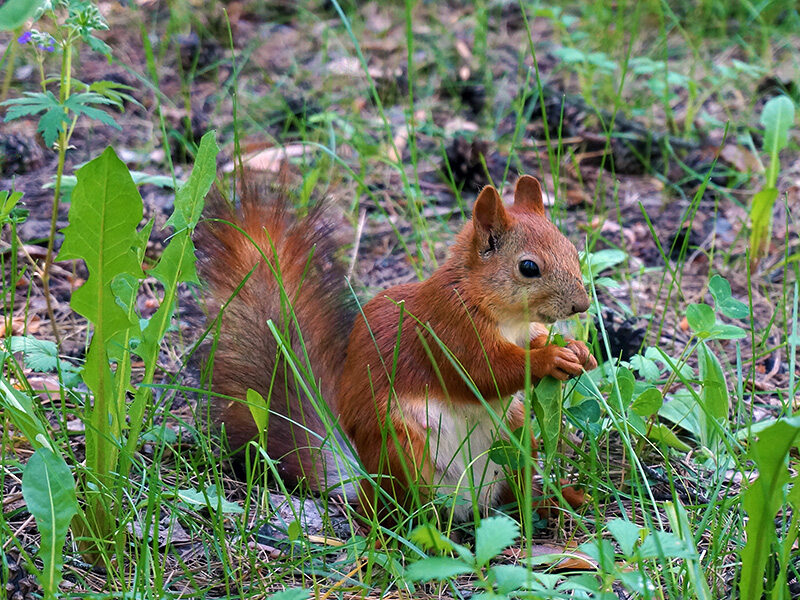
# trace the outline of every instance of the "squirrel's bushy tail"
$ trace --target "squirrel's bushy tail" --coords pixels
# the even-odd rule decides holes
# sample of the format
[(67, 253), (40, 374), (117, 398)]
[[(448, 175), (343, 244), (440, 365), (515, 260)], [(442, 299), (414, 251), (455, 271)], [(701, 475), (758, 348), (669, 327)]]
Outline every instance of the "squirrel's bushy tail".
[[(245, 399), (248, 388), (260, 392), (270, 407), (265, 449), (271, 459), (279, 461), (278, 470), (288, 483), (305, 479), (312, 490), (320, 491), (340, 486), (353, 473), (346, 463), (353, 460), (347, 444), (335, 431), (335, 387), (345, 356), (349, 333), (357, 310), (345, 282), (345, 271), (337, 262), (332, 228), (318, 206), (303, 218), (295, 217), (285, 189), (245, 183), (236, 209), (215, 192), (209, 197), (204, 225), (198, 229), (198, 266), (201, 277), (208, 283), (210, 318), (222, 315), (218, 335), (212, 345), (212, 391), (235, 399), (215, 397), (211, 402), (211, 419), (224, 426), (230, 448), (236, 451), (259, 435)], [(270, 319), (289, 345), (302, 379), (298, 378), (267, 323)], [(354, 487), (343, 485), (348, 497)], [(322, 417), (315, 405), (328, 414)]]

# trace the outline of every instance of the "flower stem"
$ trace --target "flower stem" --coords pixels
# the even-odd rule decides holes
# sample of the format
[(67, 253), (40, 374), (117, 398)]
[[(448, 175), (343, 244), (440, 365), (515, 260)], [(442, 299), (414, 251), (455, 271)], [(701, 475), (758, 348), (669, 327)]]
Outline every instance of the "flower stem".
[[(60, 345), (60, 339), (50, 292), (50, 269), (52, 265), (55, 239), (60, 201), (61, 187), (66, 153), (70, 137), (65, 127), (59, 135), (58, 144), (58, 162), (54, 193), (53, 204), (47, 250), (45, 261), (42, 271), (42, 281), (47, 310), (56, 343)], [(68, 37), (63, 47), (60, 87), (60, 100), (62, 104), (69, 98), (71, 82), (72, 48), (71, 41)], [(68, 116), (65, 108), (65, 117)]]

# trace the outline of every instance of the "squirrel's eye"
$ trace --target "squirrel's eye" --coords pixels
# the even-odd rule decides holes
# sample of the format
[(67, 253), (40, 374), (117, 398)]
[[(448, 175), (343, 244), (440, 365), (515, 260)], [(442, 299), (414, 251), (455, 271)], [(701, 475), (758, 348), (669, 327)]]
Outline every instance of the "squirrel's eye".
[(520, 262), (518, 267), (520, 274), (527, 278), (535, 278), (541, 276), (539, 266), (534, 261), (529, 259), (525, 259)]

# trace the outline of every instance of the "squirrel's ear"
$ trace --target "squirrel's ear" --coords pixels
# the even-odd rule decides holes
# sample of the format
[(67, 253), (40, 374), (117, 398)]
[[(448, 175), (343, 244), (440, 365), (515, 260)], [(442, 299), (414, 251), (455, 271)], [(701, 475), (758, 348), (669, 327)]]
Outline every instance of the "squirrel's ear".
[(514, 203), (515, 207), (532, 212), (541, 216), (545, 216), (545, 211), (543, 201), (541, 186), (539, 182), (536, 178), (529, 175), (521, 175), (516, 182), (514, 197)]
[(483, 246), (493, 249), (498, 237), (504, 234), (510, 226), (510, 222), (501, 198), (496, 189), (491, 186), (486, 186), (480, 193), (474, 205), (472, 218), (475, 234)]

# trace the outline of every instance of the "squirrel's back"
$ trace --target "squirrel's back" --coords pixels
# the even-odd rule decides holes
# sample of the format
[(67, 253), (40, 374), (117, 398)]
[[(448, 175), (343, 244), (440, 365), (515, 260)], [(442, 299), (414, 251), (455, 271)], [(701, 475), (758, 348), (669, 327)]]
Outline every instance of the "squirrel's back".
[[(345, 270), (335, 261), (336, 249), (331, 226), (320, 207), (313, 208), (305, 218), (295, 217), (285, 188), (258, 187), (251, 182), (245, 182), (236, 209), (215, 192), (209, 200), (204, 227), (198, 228), (199, 273), (209, 286), (209, 315), (213, 320), (222, 312), (218, 335), (212, 330), (212, 392), (226, 396), (211, 398), (211, 417), (217, 424), (224, 425), (231, 450), (238, 450), (259, 435), (245, 399), (248, 388), (258, 391), (270, 407), (265, 449), (271, 459), (278, 460), (281, 476), (292, 482), (305, 478), (313, 490), (325, 490), (347, 477), (344, 462), (350, 459), (345, 441), (331, 433), (331, 421), (318, 413), (335, 414), (334, 389), (345, 358), (348, 334), (357, 311), (345, 282)], [(267, 323), (269, 319), (288, 342), (302, 377), (300, 382)], [(331, 452), (333, 446), (344, 450)]]

